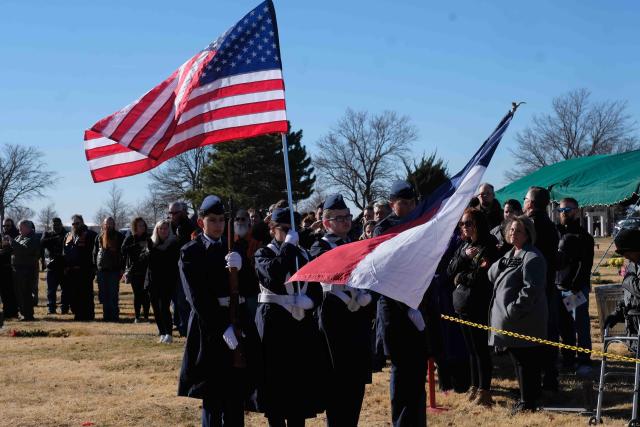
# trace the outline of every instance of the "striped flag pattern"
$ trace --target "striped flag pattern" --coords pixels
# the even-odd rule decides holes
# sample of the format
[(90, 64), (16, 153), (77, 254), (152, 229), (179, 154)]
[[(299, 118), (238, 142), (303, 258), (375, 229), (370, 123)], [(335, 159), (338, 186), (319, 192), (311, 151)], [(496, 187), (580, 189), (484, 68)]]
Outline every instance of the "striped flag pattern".
[(85, 132), (85, 152), (94, 182), (99, 182), (144, 172), (187, 150), (224, 141), (247, 138), (269, 133), (283, 133), (288, 128), (276, 17), (272, 1), (268, 0), (262, 3), (205, 49), (188, 60), (163, 82), (123, 109), (99, 121)]

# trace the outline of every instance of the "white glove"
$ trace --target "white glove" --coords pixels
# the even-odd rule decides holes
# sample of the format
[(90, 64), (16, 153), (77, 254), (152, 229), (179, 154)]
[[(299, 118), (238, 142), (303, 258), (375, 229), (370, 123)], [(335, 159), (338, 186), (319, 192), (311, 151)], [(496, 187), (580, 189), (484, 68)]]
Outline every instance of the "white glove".
[(295, 305), (300, 308), (307, 310), (312, 309), (314, 306), (313, 300), (307, 296), (303, 294), (299, 294), (301, 295), (296, 295), (295, 300)]
[(421, 312), (417, 309), (409, 308), (407, 312), (407, 314), (409, 318), (420, 332), (421, 332), (425, 329), (426, 325), (423, 317)]
[(291, 244), (295, 246), (298, 244), (299, 240), (299, 236), (297, 232), (293, 229), (290, 229), (287, 234), (285, 239), (285, 243), (287, 243)]
[(357, 297), (356, 300), (357, 302), (360, 307), (364, 307), (371, 303), (372, 299), (371, 295), (367, 292), (366, 291), (364, 292), (359, 292)]
[(241, 255), (237, 252), (230, 252), (224, 257), (227, 262), (226, 268), (235, 268), (238, 270), (240, 270), (242, 266), (242, 259)]
[(223, 338), (230, 350), (234, 350), (236, 349), (238, 345), (238, 341), (234, 332), (233, 327), (231, 324), (225, 331), (223, 334)]

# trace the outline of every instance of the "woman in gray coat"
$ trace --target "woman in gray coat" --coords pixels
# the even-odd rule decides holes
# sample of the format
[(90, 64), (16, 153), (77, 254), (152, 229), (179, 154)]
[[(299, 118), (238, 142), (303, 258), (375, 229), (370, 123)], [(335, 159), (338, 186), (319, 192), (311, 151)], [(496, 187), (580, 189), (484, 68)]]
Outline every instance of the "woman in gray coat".
[[(517, 216), (511, 223), (507, 231), (507, 240), (514, 246), (508, 253), (490, 267), (488, 274), (489, 279), (494, 285), (489, 314), (489, 325), (495, 328), (535, 337), (546, 339), (547, 335), (546, 327), (548, 314), (545, 290), (546, 278), (546, 263), (544, 257), (533, 245), (535, 241), (535, 229), (531, 220), (525, 216)], [(540, 394), (542, 346), (529, 341), (491, 332), (489, 339), (489, 344), (508, 351), (513, 361), (520, 389), (520, 401), (514, 406), (513, 413), (536, 410), (536, 401)]]

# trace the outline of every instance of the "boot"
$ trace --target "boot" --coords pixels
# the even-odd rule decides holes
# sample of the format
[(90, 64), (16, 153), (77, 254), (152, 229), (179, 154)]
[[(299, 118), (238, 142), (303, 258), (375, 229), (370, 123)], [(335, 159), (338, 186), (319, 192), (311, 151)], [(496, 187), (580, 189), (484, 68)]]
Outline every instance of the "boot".
[(471, 402), (475, 400), (477, 396), (478, 388), (475, 386), (471, 386), (468, 391), (467, 394), (467, 400)]
[(490, 390), (487, 390), (479, 389), (477, 394), (477, 398), (474, 403), (481, 406), (490, 407), (495, 403), (492, 399), (492, 394)]

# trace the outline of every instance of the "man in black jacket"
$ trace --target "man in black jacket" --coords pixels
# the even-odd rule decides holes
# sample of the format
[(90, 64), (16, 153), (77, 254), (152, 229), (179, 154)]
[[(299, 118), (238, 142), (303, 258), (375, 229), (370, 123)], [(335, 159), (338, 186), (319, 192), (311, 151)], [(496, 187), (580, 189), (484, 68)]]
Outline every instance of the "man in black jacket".
[[(192, 221), (189, 218), (187, 205), (183, 202), (175, 202), (170, 204), (168, 213), (171, 221), (172, 229), (178, 241), (179, 247), (183, 246), (191, 241), (192, 235), (196, 228)], [(177, 282), (175, 296), (172, 298), (174, 307), (174, 323), (181, 337), (186, 336), (187, 330), (187, 325), (189, 314), (189, 306), (186, 300), (183, 289), (180, 283)]]
[[(547, 214), (546, 210), (550, 202), (550, 192), (545, 188), (533, 186), (529, 188), (524, 201), (524, 212), (534, 223), (536, 235), (535, 247), (541, 252), (547, 264), (546, 289), (548, 308), (548, 339), (555, 342), (559, 341), (558, 320), (559, 306), (558, 293), (555, 285), (556, 267), (556, 261), (559, 239), (556, 227)], [(548, 346), (545, 350), (545, 359), (543, 363), (544, 374), (542, 388), (554, 392), (558, 390), (558, 371), (557, 367), (558, 351), (555, 347)]]
[(18, 308), (17, 297), (13, 285), (13, 271), (11, 263), (11, 240), (17, 237), (19, 233), (12, 219), (6, 218), (3, 223), (2, 228), (2, 242), (0, 248), (0, 298), (3, 308), (3, 314), (5, 318), (18, 318)]
[[(574, 346), (577, 338), (578, 346), (584, 348), (591, 349), (589, 310), (590, 277), (594, 254), (594, 239), (580, 224), (578, 202), (572, 198), (565, 198), (560, 201), (558, 211), (560, 215), (560, 224), (558, 228), (560, 236), (556, 282), (560, 299), (566, 298), (574, 294), (583, 294), (586, 298), (586, 302), (578, 306), (571, 312), (565, 309), (564, 304), (559, 308), (558, 326), (563, 343)], [(588, 354), (578, 352), (577, 357), (578, 367), (577, 372), (581, 375), (589, 374), (591, 361)], [(576, 361), (576, 351), (562, 350), (563, 364), (568, 367), (572, 367)]]
[(63, 253), (64, 239), (67, 231), (63, 226), (60, 218), (53, 218), (52, 223), (52, 230), (44, 232), (41, 238), (42, 258), (43, 266), (46, 271), (48, 310), (49, 314), (56, 314), (56, 294), (59, 286), (61, 289), (61, 311), (63, 315), (69, 312), (69, 297), (63, 280), (64, 272), (64, 257)]
[(96, 237), (96, 233), (86, 227), (81, 215), (76, 214), (72, 216), (72, 229), (65, 236), (63, 249), (65, 264), (65, 281), (69, 295), (69, 302), (75, 320), (84, 321), (95, 320), (95, 310), (93, 290), (93, 279), (95, 275), (95, 267), (93, 259), (93, 251)]

